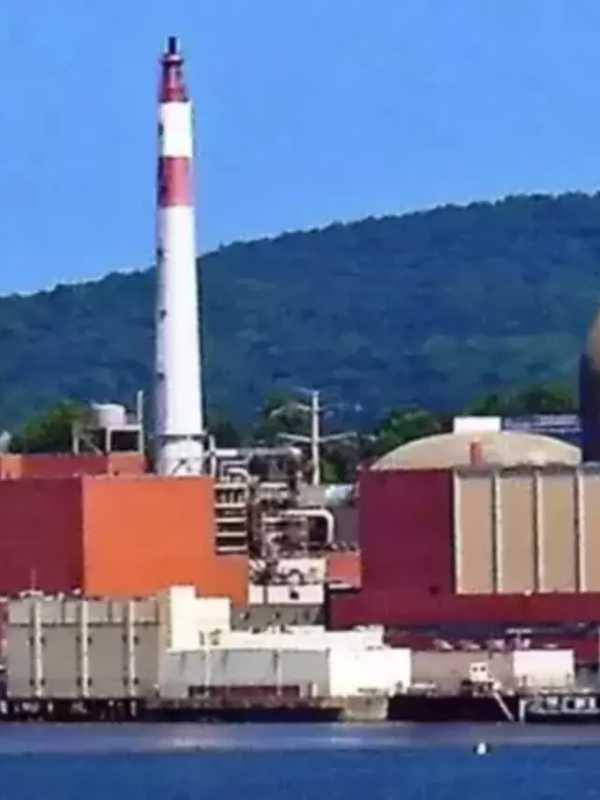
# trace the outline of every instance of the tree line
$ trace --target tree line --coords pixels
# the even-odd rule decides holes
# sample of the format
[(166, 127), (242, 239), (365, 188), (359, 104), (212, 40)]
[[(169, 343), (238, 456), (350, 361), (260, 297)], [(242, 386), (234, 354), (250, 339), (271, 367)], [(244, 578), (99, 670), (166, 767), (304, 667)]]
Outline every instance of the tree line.
[[(452, 431), (453, 414), (442, 413), (416, 406), (403, 406), (391, 410), (370, 430), (357, 431), (347, 439), (329, 444), (321, 453), (323, 482), (348, 482), (354, 479), (358, 465), (376, 458), (405, 443), (427, 436)], [(274, 394), (268, 398), (253, 424), (243, 427), (236, 424), (225, 414), (209, 410), (207, 428), (219, 447), (232, 447), (258, 445), (273, 446), (281, 443), (282, 434), (309, 435), (310, 423), (308, 415), (299, 411), (295, 398), (289, 395)], [(487, 394), (456, 413), (461, 414), (509, 417), (537, 414), (575, 413), (578, 406), (569, 387), (562, 384), (538, 384), (508, 392)], [(19, 453), (64, 452), (71, 449), (71, 431), (74, 423), (82, 420), (87, 411), (83, 405), (70, 399), (53, 406), (43, 414), (33, 417), (14, 434), (10, 442), (10, 451)], [(335, 432), (335, 417), (325, 417), (322, 421), (324, 433)]]

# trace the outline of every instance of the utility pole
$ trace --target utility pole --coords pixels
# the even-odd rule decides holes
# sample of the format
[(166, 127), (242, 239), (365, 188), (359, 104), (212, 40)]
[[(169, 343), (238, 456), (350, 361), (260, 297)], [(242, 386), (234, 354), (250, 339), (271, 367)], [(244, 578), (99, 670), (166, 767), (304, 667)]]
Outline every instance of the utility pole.
[(320, 400), (319, 391), (313, 390), (311, 394), (311, 451), (312, 473), (312, 486), (319, 486), (321, 482), (320, 455)]
[(277, 435), (281, 438), (296, 443), (302, 443), (310, 446), (312, 472), (311, 477), (311, 485), (317, 487), (321, 485), (321, 471), (320, 456), (321, 446), (333, 441), (345, 439), (356, 436), (356, 432), (346, 432), (324, 436), (321, 435), (321, 414), (326, 409), (320, 404), (320, 390), (301, 390), (308, 392), (311, 401), (310, 405), (297, 401), (285, 405), (272, 411), (271, 416), (279, 415), (289, 409), (297, 410), (309, 414), (311, 422), (311, 429), (310, 436), (299, 434), (281, 433)]

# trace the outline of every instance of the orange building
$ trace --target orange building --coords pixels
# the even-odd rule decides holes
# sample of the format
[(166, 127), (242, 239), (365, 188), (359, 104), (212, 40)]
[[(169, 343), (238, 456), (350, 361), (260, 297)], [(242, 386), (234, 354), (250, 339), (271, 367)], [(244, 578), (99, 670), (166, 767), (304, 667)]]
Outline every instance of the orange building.
[(162, 478), (151, 476), (115, 477), (76, 477), (45, 479), (0, 480), (0, 593), (7, 594), (31, 588), (52, 592), (71, 592), (80, 588), (83, 594), (122, 597), (155, 593), (171, 585), (193, 584), (202, 595), (229, 596), (237, 606), (247, 601), (248, 563), (246, 556), (224, 556), (215, 554), (214, 485), (210, 478)]
[(332, 584), (341, 584), (358, 589), (361, 585), (361, 560), (359, 551), (348, 551), (344, 552), (335, 552), (327, 555), (327, 566), (326, 575), (327, 583)]
[(43, 478), (60, 478), (84, 475), (143, 475), (146, 471), (146, 459), (142, 453), (132, 452), (117, 452), (105, 455), (101, 454), (9, 454), (0, 456), (0, 479)]

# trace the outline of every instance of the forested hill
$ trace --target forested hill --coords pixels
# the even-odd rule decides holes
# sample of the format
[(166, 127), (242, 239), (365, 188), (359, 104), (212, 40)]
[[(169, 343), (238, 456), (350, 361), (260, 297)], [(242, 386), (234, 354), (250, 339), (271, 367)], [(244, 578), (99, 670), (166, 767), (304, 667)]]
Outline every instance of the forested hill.
[[(482, 203), (364, 221), (224, 247), (202, 259), (206, 376), (208, 404), (239, 419), (252, 418), (270, 392), (300, 386), (321, 387), (330, 400), (363, 405), (366, 424), (393, 406), (412, 403), (438, 410), (456, 410), (488, 391), (556, 379), (574, 381), (576, 361), (587, 328), (600, 302), (600, 195), (569, 194), (557, 197), (518, 195), (493, 204)], [(153, 310), (153, 273), (147, 271), (131, 274), (112, 274), (99, 282), (67, 286), (25, 297), (12, 296), (0, 299), (0, 426), (12, 426), (58, 399), (124, 400), (151, 381)]]

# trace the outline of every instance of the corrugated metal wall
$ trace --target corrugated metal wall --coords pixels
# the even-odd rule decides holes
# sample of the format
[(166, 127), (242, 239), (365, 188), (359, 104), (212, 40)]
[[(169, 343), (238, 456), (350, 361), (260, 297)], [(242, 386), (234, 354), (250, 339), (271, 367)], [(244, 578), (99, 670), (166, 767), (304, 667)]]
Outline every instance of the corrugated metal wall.
[(329, 691), (329, 654), (327, 650), (304, 650), (230, 649), (226, 650), (212, 649), (211, 650), (176, 653), (167, 653), (162, 660), (160, 684), (162, 693), (167, 697), (187, 697), (190, 686), (195, 691), (201, 691), (205, 688), (246, 687), (299, 687), (301, 694), (310, 695), (313, 683), (318, 695), (327, 695)]
[(420, 471), (369, 471), (362, 474), (360, 481), (360, 529), (363, 566), (363, 582), (367, 585), (395, 588), (401, 586), (403, 593), (417, 597), (443, 595), (452, 591), (454, 579), (452, 548), (452, 476), (448, 470), (424, 470)]
[(463, 592), (484, 593), (493, 591), (496, 580), (495, 555), (493, 545), (493, 516), (490, 512), (494, 502), (493, 483), (485, 476), (474, 475), (472, 480), (459, 482), (459, 478), (455, 475), (454, 496), (455, 519), (454, 523), (455, 549), (462, 549), (462, 557), (456, 560), (456, 584)]
[(457, 592), (467, 594), (494, 592), (508, 594), (531, 592), (560, 593), (599, 590), (600, 526), (597, 521), (600, 496), (600, 478), (597, 473), (584, 470), (555, 469), (551, 470), (489, 471), (458, 471), (455, 475), (455, 559)]
[[(534, 551), (534, 534), (533, 530), (535, 506), (531, 483), (527, 476), (517, 473), (508, 473), (500, 485), (499, 496), (497, 500), (496, 513), (498, 517), (498, 528), (501, 537), (498, 549), (498, 585), (505, 593), (519, 593), (533, 589), (531, 578), (535, 570)], [(458, 548), (455, 555), (456, 559), (462, 559), (462, 549)]]
[(85, 549), (84, 590), (87, 595), (114, 596), (149, 595), (175, 585), (194, 585), (203, 596), (229, 596), (236, 605), (244, 605), (247, 598), (248, 562), (245, 556), (216, 556), (214, 534), (215, 529), (213, 484), (210, 478), (152, 478), (137, 479), (84, 478), (84, 529)]
[(114, 477), (0, 480), (0, 594), (13, 594), (32, 587), (49, 593), (81, 591), (90, 596), (122, 597), (151, 594), (177, 584), (192, 584), (204, 595), (229, 597), (237, 605), (247, 604), (248, 562), (246, 556), (219, 556), (215, 554), (213, 485), (210, 478), (166, 479), (151, 477), (118, 478)]
[(0, 593), (8, 594), (31, 588), (41, 589), (47, 592), (72, 591), (82, 586), (82, 501), (80, 481), (73, 479), (65, 479), (41, 480), (0, 480)]
[(381, 623), (392, 626), (422, 626), (495, 624), (509, 626), (600, 621), (600, 470), (589, 467), (578, 468), (512, 469), (497, 472), (484, 468), (462, 469), (453, 474), (442, 471), (392, 471), (385, 473), (365, 473), (361, 480), (360, 511), (360, 539), (364, 566), (362, 591), (331, 597), (330, 622), (336, 627)]
[(16, 697), (33, 696), (63, 698), (90, 697), (103, 698), (152, 695), (158, 685), (160, 640), (157, 603), (152, 599), (119, 603), (112, 601), (90, 601), (82, 602), (53, 599), (28, 598), (9, 602), (8, 652), (7, 665), (9, 695)]

